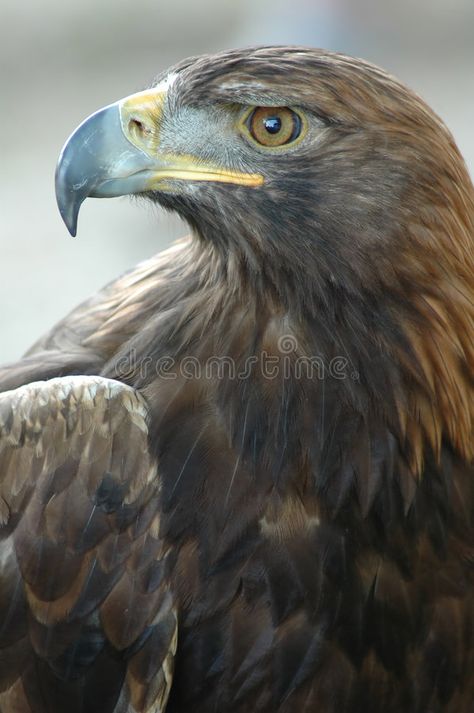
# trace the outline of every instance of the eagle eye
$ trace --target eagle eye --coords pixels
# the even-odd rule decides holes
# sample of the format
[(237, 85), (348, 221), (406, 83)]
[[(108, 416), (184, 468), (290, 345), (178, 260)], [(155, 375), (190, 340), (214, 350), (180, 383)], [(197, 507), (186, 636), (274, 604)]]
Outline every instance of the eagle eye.
[(255, 107), (245, 116), (244, 125), (253, 140), (262, 146), (271, 148), (285, 146), (291, 144), (301, 136), (303, 128), (303, 121), (301, 116), (295, 111), (287, 107)]

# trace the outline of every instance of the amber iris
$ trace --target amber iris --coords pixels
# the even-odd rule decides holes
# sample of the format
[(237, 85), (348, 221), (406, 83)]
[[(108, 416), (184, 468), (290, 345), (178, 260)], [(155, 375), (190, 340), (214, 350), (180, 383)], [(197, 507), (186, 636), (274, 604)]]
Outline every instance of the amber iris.
[(252, 111), (247, 120), (247, 127), (251, 135), (259, 144), (269, 147), (276, 147), (288, 144), (295, 140), (301, 134), (301, 120), (298, 114), (292, 110), (286, 107), (258, 107)]

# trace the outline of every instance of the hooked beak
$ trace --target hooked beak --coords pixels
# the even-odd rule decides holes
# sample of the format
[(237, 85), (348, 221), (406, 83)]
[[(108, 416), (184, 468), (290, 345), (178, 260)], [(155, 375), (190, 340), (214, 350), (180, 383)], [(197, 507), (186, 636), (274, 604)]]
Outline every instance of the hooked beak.
[(257, 186), (263, 184), (263, 176), (226, 170), (204, 162), (192, 156), (160, 152), (160, 131), (166, 92), (157, 89), (137, 93), (104, 108), (93, 114), (78, 127), (67, 141), (60, 155), (56, 171), (56, 196), (60, 213), (71, 235), (76, 235), (78, 214), (82, 203), (88, 197), (111, 197), (157, 190), (166, 190), (166, 181), (178, 179), (188, 181), (216, 181), (248, 186)]

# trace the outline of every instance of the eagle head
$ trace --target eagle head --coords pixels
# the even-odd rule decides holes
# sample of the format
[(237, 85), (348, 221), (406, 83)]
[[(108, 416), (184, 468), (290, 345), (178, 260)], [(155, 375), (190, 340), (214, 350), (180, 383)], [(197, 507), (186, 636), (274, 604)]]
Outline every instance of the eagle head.
[[(420, 249), (428, 263), (426, 251), (437, 253), (429, 234), (434, 222), (443, 224), (450, 253), (472, 251), (472, 189), (462, 160), (449, 131), (420, 98), (391, 76), (371, 64), (321, 50), (292, 47), (262, 47), (188, 59), (159, 77), (151, 89), (132, 95), (90, 116), (73, 134), (62, 151), (57, 172), (57, 193), (60, 210), (70, 231), (75, 234), (79, 207), (85, 198), (141, 193), (184, 217), (196, 233), (223, 251), (236, 251), (259, 269), (270, 254), (274, 266), (283, 266), (289, 275), (310, 275), (312, 281), (339, 283), (349, 290), (383, 290), (391, 283), (402, 254)], [(448, 222), (453, 207), (456, 212), (456, 239)]]

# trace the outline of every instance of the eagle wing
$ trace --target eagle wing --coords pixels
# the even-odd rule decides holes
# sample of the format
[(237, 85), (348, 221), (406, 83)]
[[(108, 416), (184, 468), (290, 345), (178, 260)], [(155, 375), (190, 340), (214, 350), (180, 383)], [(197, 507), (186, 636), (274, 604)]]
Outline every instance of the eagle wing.
[(98, 377), (73, 376), (33, 383), (0, 395), (0, 711), (46, 713), (60, 708), (74, 713), (119, 711), (129, 713), (159, 712), (165, 708), (172, 680), (177, 638), (177, 614), (169, 583), (169, 556), (159, 535), (160, 484), (156, 461), (148, 450), (147, 404), (136, 391), (116, 381)]

